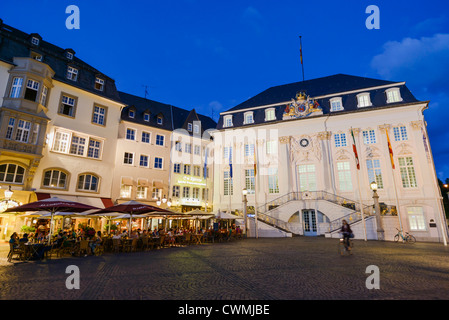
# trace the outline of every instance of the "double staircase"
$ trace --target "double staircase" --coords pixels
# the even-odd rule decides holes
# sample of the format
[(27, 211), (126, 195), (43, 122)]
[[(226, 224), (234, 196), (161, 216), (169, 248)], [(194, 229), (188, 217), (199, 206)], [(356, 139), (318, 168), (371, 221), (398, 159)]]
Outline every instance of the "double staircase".
[(330, 202), (337, 205), (341, 206), (350, 210), (350, 213), (329, 222), (329, 228), (328, 233), (332, 233), (337, 231), (341, 228), (343, 220), (346, 220), (350, 225), (358, 222), (362, 220), (362, 211), (365, 217), (370, 216), (372, 212), (372, 206), (364, 206), (361, 208), (359, 202), (352, 200), (324, 191), (307, 191), (305, 192), (291, 192), (257, 207), (257, 212), (248, 212), (250, 215), (249, 219), (254, 220), (257, 215), (257, 220), (279, 230), (293, 235), (297, 235), (297, 233), (291, 230), (290, 223), (271, 216), (271, 212), (275, 209), (288, 203), (294, 201), (300, 201), (321, 200)]

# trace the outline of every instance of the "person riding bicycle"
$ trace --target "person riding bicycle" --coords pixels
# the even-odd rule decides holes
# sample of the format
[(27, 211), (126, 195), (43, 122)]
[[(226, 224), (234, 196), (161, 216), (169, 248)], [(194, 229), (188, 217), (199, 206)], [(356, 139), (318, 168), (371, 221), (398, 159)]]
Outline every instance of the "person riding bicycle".
[(350, 236), (351, 238), (352, 231), (349, 225), (346, 220), (343, 220), (342, 223), (341, 234), (342, 232), (345, 247), (347, 250), (351, 250), (350, 244), (349, 242)]

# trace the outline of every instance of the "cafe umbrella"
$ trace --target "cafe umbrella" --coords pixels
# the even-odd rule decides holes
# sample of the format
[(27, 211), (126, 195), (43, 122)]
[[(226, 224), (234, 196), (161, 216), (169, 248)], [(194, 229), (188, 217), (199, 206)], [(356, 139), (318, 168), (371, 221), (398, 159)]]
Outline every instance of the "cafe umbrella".
[[(129, 214), (130, 226), (132, 222), (133, 216), (137, 216), (140, 217), (140, 215), (144, 214), (157, 212), (160, 213), (173, 213), (169, 210), (168, 210), (138, 202), (134, 200), (108, 207), (95, 212), (92, 212), (91, 215), (101, 215), (101, 214), (114, 212), (116, 213)], [(131, 236), (131, 228), (129, 228), (128, 232)]]
[(93, 210), (99, 210), (100, 208), (73, 201), (63, 199), (56, 197), (46, 199), (37, 201), (20, 206), (11, 208), (6, 210), (5, 212), (45, 212), (50, 213), (51, 218), (50, 227), (50, 231), (48, 239), (48, 244), (50, 244), (52, 235), (52, 228), (54, 220), (54, 216), (60, 213), (65, 212), (79, 213), (88, 211)]

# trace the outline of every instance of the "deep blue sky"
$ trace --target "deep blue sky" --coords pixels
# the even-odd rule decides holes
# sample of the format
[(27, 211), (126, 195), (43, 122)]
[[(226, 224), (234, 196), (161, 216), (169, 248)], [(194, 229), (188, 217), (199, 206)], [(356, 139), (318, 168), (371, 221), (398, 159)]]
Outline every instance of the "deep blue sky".
[[(425, 111), (438, 176), (442, 179), (449, 177), (449, 131), (446, 127), (449, 114), (449, 0), (406, 1), (354, 0), (313, 1), (287, 0), (270, 1), (224, 0), (109, 1), (65, 0), (20, 0), (20, 7), (16, 1), (0, 1), (0, 16), (5, 23), (28, 33), (37, 32), (46, 40), (64, 48), (74, 48), (77, 56), (116, 80), (117, 89), (144, 97), (146, 85), (151, 99), (185, 108), (192, 108), (217, 120), (219, 112), (226, 110), (270, 87), (302, 80), (299, 52), (299, 35), (303, 36), (303, 53), (306, 79), (341, 73), (405, 82), (418, 99), (431, 101), (429, 110)], [(65, 27), (66, 7), (73, 4), (79, 6), (81, 22), (79, 30), (69, 30)], [(368, 30), (365, 26), (367, 5), (376, 4), (380, 10), (380, 30)]]

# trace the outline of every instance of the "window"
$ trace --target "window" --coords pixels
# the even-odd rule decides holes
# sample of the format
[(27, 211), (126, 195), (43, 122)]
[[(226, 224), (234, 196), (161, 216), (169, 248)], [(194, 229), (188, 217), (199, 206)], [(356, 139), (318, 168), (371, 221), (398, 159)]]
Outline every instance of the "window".
[(59, 109), (59, 114), (61, 114), (72, 117), (75, 117), (76, 103), (76, 99), (72, 97), (66, 95), (62, 95), (61, 102)]
[(191, 165), (184, 165), (184, 174), (186, 175), (190, 175), (191, 173)]
[(92, 174), (84, 174), (79, 176), (78, 181), (77, 189), (83, 191), (97, 192), (98, 188), (99, 178), (96, 176)]
[(32, 139), (31, 143), (33, 144), (37, 144), (39, 135), (40, 126), (37, 122), (36, 124), (35, 122), (33, 130)]
[(66, 173), (59, 170), (48, 170), (44, 172), (43, 186), (49, 188), (66, 189), (67, 178), (67, 174)]
[(172, 198), (173, 197), (179, 198), (180, 196), (180, 186), (175, 186), (177, 185), (173, 186), (172, 194)]
[(67, 153), (70, 141), (70, 135), (69, 133), (61, 132), (57, 131), (55, 134), (54, 144), (53, 147), (53, 151), (61, 152), (63, 153)]
[(276, 140), (266, 141), (266, 153), (269, 154), (276, 154), (278, 151), (278, 145)]
[(191, 155), (192, 151), (192, 146), (191, 144), (187, 144), (186, 142), (185, 147), (185, 151), (186, 153), (190, 153)]
[(37, 44), (38, 46), (40, 41), (39, 38), (36, 37), (32, 37), (31, 40), (31, 42), (32, 44), (37, 46)]
[(224, 194), (225, 196), (229, 195), (233, 195), (233, 180), (230, 175), (230, 171), (224, 171)]
[(201, 151), (201, 147), (199, 145), (195, 145), (194, 148), (194, 154), (196, 155), (200, 155)]
[(93, 115), (92, 119), (92, 123), (104, 126), (105, 125), (106, 115), (106, 109), (107, 108), (95, 105), (94, 106)]
[(78, 73), (78, 69), (74, 68), (69, 66), (67, 70), (67, 79), (74, 81), (78, 80), (77, 79)]
[(268, 168), (268, 189), (270, 194), (277, 194), (279, 193), (278, 174), (278, 168)]
[(131, 108), (128, 112), (128, 117), (130, 118), (134, 118), (135, 116), (135, 111), (132, 109)]
[(181, 164), (177, 163), (175, 163), (174, 166), (174, 173), (180, 173), (181, 171)]
[(103, 91), (104, 89), (104, 80), (100, 78), (96, 78), (95, 82), (95, 86), (94, 86), (96, 90)]
[(372, 144), (376, 143), (375, 131), (373, 130), (364, 130), (363, 133), (363, 140), (364, 144)]
[(137, 189), (136, 197), (139, 199), (146, 199), (147, 197), (147, 192), (148, 188), (144, 186), (138, 186)]
[(367, 107), (372, 105), (370, 99), (370, 94), (368, 93), (364, 93), (357, 95), (358, 105), (359, 109), (361, 107)]
[(347, 145), (346, 134), (344, 133), (338, 133), (334, 135), (335, 147), (346, 147)]
[(92, 139), (89, 139), (89, 145), (87, 157), (91, 158), (98, 159), (100, 158), (101, 148), (101, 141), (94, 139), (90, 138)]
[(144, 120), (145, 122), (149, 122), (150, 120), (150, 114), (148, 113), (144, 113)]
[(402, 126), (398, 127), (394, 127), (393, 129), (394, 137), (395, 141), (404, 141), (408, 140), (407, 131), (406, 127), (405, 126)]
[(276, 120), (275, 111), (275, 109), (271, 108), (270, 109), (266, 109), (265, 112), (265, 121), (271, 121)]
[(127, 128), (126, 135), (126, 139), (129, 140), (135, 140), (135, 135), (136, 131), (133, 129)]
[(66, 52), (66, 58), (70, 60), (73, 60), (73, 53), (71, 52)]
[(422, 207), (407, 207), (407, 213), (411, 232), (412, 231), (425, 231), (426, 229), (425, 219), (423, 209)]
[(163, 123), (163, 117), (162, 116), (158, 116), (157, 119), (157, 123), (158, 125), (162, 125)]
[(181, 142), (177, 141), (176, 143), (175, 141), (175, 151), (182, 152), (182, 146)]
[(163, 169), (163, 159), (159, 157), (155, 157), (154, 164), (154, 168), (157, 169)]
[(141, 168), (142, 167), (148, 168), (149, 166), (149, 157), (146, 155), (140, 155), (140, 160), (139, 164)]
[(141, 142), (142, 141), (144, 143), (150, 143), (150, 133), (146, 132), (142, 132)]
[(40, 54), (33, 52), (31, 52), (31, 58), (32, 58), (37, 61), (40, 61), (41, 62), (43, 58), (44, 57)]
[(200, 176), (201, 174), (201, 167), (197, 166), (194, 166), (194, 176)]
[(165, 137), (161, 135), (156, 135), (156, 145), (160, 146), (164, 146), (164, 143)]
[(10, 94), (10, 98), (19, 98), (21, 94), (21, 90), (23, 82), (23, 78), (19, 77), (15, 77), (12, 82), (12, 84)]
[(9, 163), (7, 164), (0, 165), (0, 182), (13, 183), (15, 183), (22, 184), (24, 179), (25, 172), (25, 168), (14, 164)]
[(403, 100), (400, 94), (400, 89), (398, 88), (393, 88), (386, 90), (387, 102), (388, 103), (392, 103), (399, 102), (403, 101)]
[(125, 152), (124, 154), (124, 158), (123, 162), (124, 164), (133, 165), (134, 154), (133, 153)]
[(223, 151), (224, 157), (224, 159), (229, 159), (231, 157), (232, 159), (232, 147), (224, 147)]
[(24, 99), (26, 99), (32, 101), (36, 101), (36, 99), (38, 95), (39, 86), (39, 82), (36, 81), (31, 79), (28, 79), (25, 91)]
[(158, 188), (153, 188), (152, 193), (152, 198), (154, 199), (158, 199), (160, 198), (161, 190)]
[(72, 134), (72, 139), (71, 143), (70, 152), (71, 154), (83, 156), (84, 155), (86, 140), (85, 138), (80, 137), (73, 135)]
[(41, 94), (40, 103), (41, 105), (46, 106), (48, 92), (48, 88), (47, 86), (43, 86)]
[(197, 134), (198, 134), (200, 130), (199, 129), (199, 125), (195, 124), (194, 127), (194, 128), (193, 132)]
[(374, 181), (375, 182), (377, 183), (379, 189), (383, 189), (383, 182), (381, 168), (379, 159), (368, 159), (370, 160), (366, 160), (368, 173), (368, 178), (370, 183)]
[(334, 98), (330, 99), (330, 105), (331, 109), (330, 111), (332, 112), (344, 110), (342, 103), (342, 98), (338, 97), (339, 98)]
[(132, 185), (123, 184), (123, 180), (122, 179), (122, 184), (120, 190), (120, 198), (124, 198), (127, 199), (131, 198), (132, 192)]
[(229, 116), (224, 116), (224, 127), (231, 127), (233, 126), (232, 115), (227, 115)]
[(29, 135), (31, 126), (31, 122), (22, 120), (19, 120), (18, 123), (17, 127), (15, 140), (18, 141), (26, 143), (28, 142)]
[(299, 177), (300, 189), (301, 192), (306, 191), (317, 191), (317, 185), (316, 178), (315, 165), (311, 164), (307, 165), (299, 165), (298, 168)]
[(12, 139), (12, 135), (14, 130), (15, 124), (15, 120), (14, 118), (10, 118), (8, 124), (6, 135), (6, 139)]
[(244, 124), (250, 124), (254, 123), (253, 112), (248, 112), (244, 114)]
[(248, 194), (254, 194), (255, 192), (255, 184), (254, 169), (245, 169), (245, 186), (247, 190)]
[(342, 162), (337, 162), (337, 169), (338, 175), (339, 187), (340, 191), (352, 191), (353, 186), (352, 185), (352, 180), (351, 176), (350, 163), (346, 161)]
[(199, 193), (200, 189), (198, 188), (192, 188), (192, 197), (195, 199), (199, 199)]
[(188, 123), (187, 128), (188, 131), (191, 132), (192, 132), (192, 123)]
[(245, 156), (246, 157), (254, 157), (255, 148), (254, 144), (245, 144), (244, 148)]
[(190, 187), (183, 187), (183, 198), (189, 198), (190, 196)]
[(203, 188), (202, 191), (202, 199), (206, 201), (209, 200), (209, 189), (207, 188)]
[(398, 160), (400, 168), (402, 183), (404, 188), (412, 188), (417, 187), (416, 175), (415, 174), (414, 165), (412, 157), (399, 157)]

